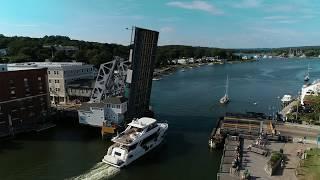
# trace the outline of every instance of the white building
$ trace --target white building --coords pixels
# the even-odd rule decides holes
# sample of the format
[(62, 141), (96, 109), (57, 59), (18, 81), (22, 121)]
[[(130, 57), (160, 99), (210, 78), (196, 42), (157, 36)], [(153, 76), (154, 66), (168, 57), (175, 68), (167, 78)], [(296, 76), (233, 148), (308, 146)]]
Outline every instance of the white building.
[(304, 100), (305, 96), (310, 95), (319, 95), (320, 93), (320, 80), (318, 80), (314, 81), (311, 85), (304, 85), (301, 90), (301, 96), (300, 100), (301, 105), (304, 105)]
[(0, 72), (8, 71), (7, 70), (7, 64), (0, 64)]
[(243, 55), (242, 60), (248, 60), (248, 56), (244, 56)]
[(0, 49), (0, 56), (6, 56), (7, 54), (7, 49)]
[(72, 82), (76, 80), (85, 79), (94, 79), (94, 70), (93, 65), (86, 64), (79, 62), (30, 62), (26, 63), (22, 63), (8, 64), (8, 69), (13, 70), (33, 69), (36, 68), (48, 68), (48, 82), (50, 97), (52, 103), (66, 103), (68, 100), (67, 85)]
[(79, 118), (79, 123), (81, 124), (85, 124), (93, 126), (102, 127), (104, 123), (105, 124), (120, 124), (124, 122), (124, 115), (127, 111), (127, 99), (123, 97), (109, 97), (99, 103), (86, 103), (82, 104), (82, 105), (78, 112)]
[(183, 64), (183, 65), (187, 63), (187, 60), (185, 59), (178, 59), (177, 62), (177, 64)]
[(187, 63), (191, 64), (195, 63), (195, 62), (194, 58), (188, 58), (187, 61)]

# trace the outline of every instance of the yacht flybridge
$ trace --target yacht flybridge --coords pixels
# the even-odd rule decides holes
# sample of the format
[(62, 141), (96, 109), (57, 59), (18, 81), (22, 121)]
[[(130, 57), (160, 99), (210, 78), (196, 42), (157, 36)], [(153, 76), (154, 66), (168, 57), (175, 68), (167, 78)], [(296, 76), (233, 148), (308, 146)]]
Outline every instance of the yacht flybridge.
[(112, 139), (113, 145), (108, 148), (107, 156), (106, 154), (102, 161), (118, 168), (121, 168), (128, 165), (132, 162), (145, 154), (157, 146), (162, 142), (165, 137), (168, 127), (168, 123), (157, 123), (156, 119), (144, 117), (142, 118), (133, 120), (128, 126), (125, 131), (124, 131)]

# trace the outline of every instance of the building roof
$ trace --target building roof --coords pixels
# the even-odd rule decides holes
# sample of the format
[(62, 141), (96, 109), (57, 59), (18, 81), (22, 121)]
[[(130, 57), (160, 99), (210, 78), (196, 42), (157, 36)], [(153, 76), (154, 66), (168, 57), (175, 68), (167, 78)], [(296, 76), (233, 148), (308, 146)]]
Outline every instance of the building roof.
[(72, 82), (67, 85), (69, 87), (67, 88), (83, 89), (89, 89), (87, 88), (93, 89), (95, 85), (95, 80), (89, 79), (79, 79), (81, 80), (76, 80)]
[(46, 68), (51, 69), (62, 68), (66, 68), (77, 67), (87, 65), (93, 66), (93, 65), (82, 63), (84, 62), (27, 62), (23, 63), (11, 63), (6, 65), (8, 65), (8, 69), (20, 70), (27, 69), (31, 69)]
[(80, 107), (79, 108), (80, 111), (90, 111), (90, 107), (98, 108), (102, 108), (106, 105), (105, 104), (101, 102), (99, 103), (93, 103), (85, 102), (87, 103), (82, 103)]
[(156, 122), (156, 120), (152, 118), (145, 117), (138, 119), (134, 120), (130, 123), (127, 125), (139, 128), (143, 128), (148, 126)]
[(127, 101), (127, 100), (126, 98), (122, 96), (117, 96), (119, 97), (108, 97), (102, 101), (105, 103), (110, 104), (121, 104)]
[(88, 111), (90, 111), (90, 107), (98, 108), (102, 108), (106, 106), (106, 104), (121, 104), (127, 101), (128, 100), (124, 97), (109, 97), (105, 99), (98, 103), (92, 103), (86, 102), (88, 103), (84, 103), (80, 106), (79, 110)]

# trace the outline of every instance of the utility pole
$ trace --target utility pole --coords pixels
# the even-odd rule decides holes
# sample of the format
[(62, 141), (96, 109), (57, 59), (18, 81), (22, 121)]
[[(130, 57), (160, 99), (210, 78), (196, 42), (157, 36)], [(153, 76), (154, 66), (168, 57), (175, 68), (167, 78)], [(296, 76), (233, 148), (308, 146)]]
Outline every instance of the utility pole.
[(126, 28), (126, 30), (131, 30), (130, 42), (129, 45), (130, 49), (129, 56), (129, 62), (132, 62), (132, 58), (133, 48), (133, 35), (135, 28), (135, 26), (130, 27), (132, 28)]

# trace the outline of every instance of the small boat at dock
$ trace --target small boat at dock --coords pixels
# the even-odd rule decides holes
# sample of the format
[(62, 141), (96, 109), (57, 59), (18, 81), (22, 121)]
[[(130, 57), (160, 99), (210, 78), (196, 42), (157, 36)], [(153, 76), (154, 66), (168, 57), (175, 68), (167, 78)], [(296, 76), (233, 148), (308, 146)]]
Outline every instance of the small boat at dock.
[(154, 78), (151, 80), (156, 81), (162, 80), (159, 78)]
[(309, 64), (308, 63), (308, 68), (304, 78), (304, 81), (307, 82), (310, 80), (309, 72), (310, 68)]

